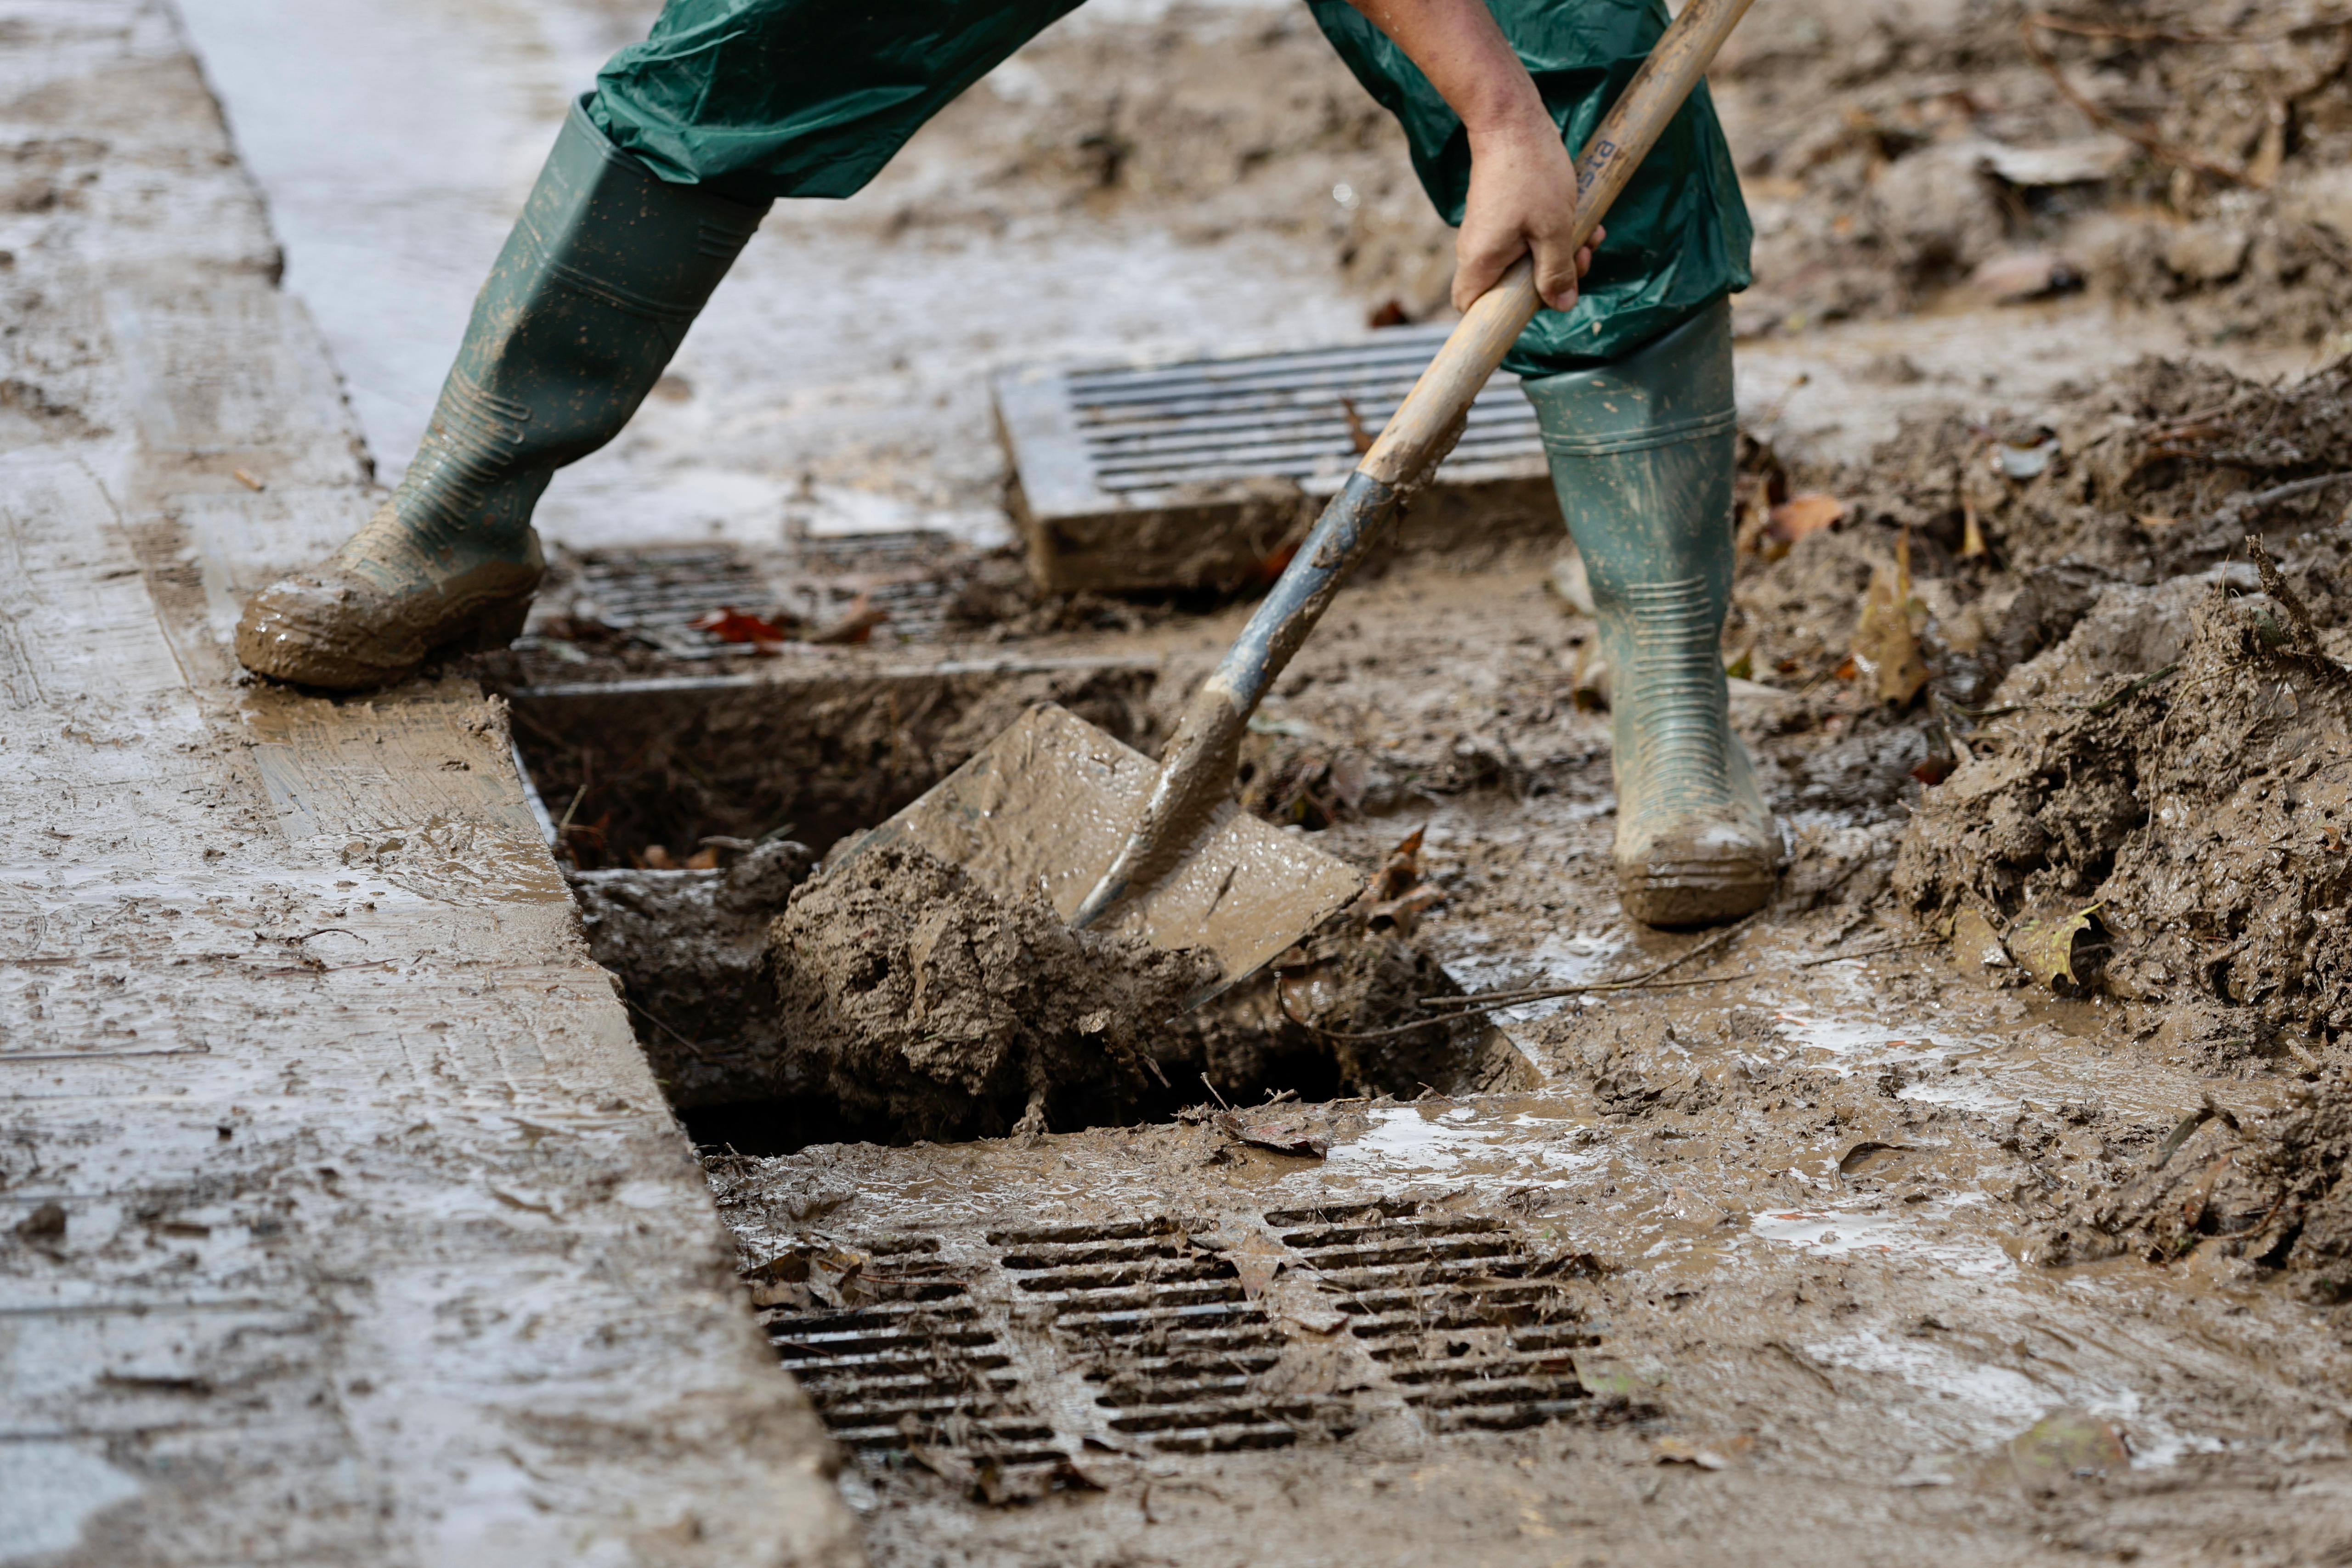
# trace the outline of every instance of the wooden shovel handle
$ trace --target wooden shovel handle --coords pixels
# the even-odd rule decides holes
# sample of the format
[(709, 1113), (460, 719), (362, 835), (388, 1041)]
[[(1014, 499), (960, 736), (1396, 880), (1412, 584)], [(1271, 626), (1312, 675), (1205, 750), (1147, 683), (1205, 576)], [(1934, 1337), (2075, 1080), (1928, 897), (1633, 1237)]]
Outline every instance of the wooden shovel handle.
[[(1533, 282), (1531, 259), (1524, 257), (1473, 304), (1361, 460), (1358, 470), (1400, 489), (1412, 486), (1444, 455), (1444, 443), (1542, 304)], [(1571, 232), (1573, 247), (1581, 248), (1701, 78), (1753, 0), (1689, 0), (1596, 131), (1577, 163), (1578, 204)]]

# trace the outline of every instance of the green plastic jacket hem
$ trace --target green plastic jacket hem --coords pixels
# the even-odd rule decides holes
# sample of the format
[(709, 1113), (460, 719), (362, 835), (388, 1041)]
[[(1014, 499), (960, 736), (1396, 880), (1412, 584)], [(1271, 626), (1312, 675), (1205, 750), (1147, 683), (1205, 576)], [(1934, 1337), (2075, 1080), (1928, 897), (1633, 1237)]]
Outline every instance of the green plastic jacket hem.
[[(867, 183), (926, 120), (1076, 5), (1077, 0), (896, 0), (885, 6), (830, 0), (669, 0), (646, 41), (619, 52), (602, 70), (589, 112), (598, 129), (662, 179), (755, 204), (782, 197), (848, 197)], [(1750, 228), (1727, 150), (1703, 86), (1621, 195), (1577, 308), (1539, 314), (1504, 364), (1522, 376), (1543, 376), (1613, 361), (1748, 284)], [(1580, 149), (1668, 24), (1664, 0), (1489, 0), (1492, 10), (1535, 79), (1570, 147)], [(1307, 0), (1318, 24), (1358, 78), (1402, 124), (1415, 171), (1444, 220), (1458, 224), (1468, 185), (1469, 152), (1463, 126), (1415, 66), (1344, 0)]]

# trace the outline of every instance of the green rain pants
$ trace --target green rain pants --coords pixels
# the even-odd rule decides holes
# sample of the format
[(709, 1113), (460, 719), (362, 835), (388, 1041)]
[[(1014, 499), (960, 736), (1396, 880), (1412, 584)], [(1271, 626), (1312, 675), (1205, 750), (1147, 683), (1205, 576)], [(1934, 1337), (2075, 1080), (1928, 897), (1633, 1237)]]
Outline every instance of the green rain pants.
[[(847, 197), (862, 188), (924, 122), (1079, 0), (669, 0), (646, 41), (618, 53), (602, 71), (588, 112), (601, 131), (663, 179), (755, 204), (783, 197)], [(1748, 283), (1751, 230), (1720, 129), (1703, 85), (1618, 199), (1578, 305), (1570, 313), (1541, 311), (1504, 363), (1521, 376), (1550, 375), (1616, 361)], [(1533, 77), (1571, 150), (1580, 150), (1669, 21), (1664, 0), (1489, 0), (1495, 16)], [(1307, 0), (1318, 25), (1357, 78), (1402, 124), (1415, 171), (1442, 217), (1458, 225), (1468, 187), (1470, 157), (1465, 129), (1415, 66), (1344, 0)]]

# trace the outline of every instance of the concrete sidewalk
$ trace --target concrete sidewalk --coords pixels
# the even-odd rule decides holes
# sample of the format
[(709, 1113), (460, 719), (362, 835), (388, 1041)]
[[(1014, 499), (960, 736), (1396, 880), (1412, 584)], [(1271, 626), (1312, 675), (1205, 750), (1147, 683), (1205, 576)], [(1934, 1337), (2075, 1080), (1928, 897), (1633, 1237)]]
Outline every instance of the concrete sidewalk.
[(0, 1561), (71, 1563), (842, 1563), (859, 1556), (819, 1427), (753, 1330), (704, 1186), (520, 799), (501, 715), (458, 682), (339, 706), (243, 684), (226, 647), (238, 601), (267, 576), (330, 549), (372, 505), (366, 458), (311, 323), (276, 287), (277, 248), (170, 11), (151, 0), (11, 0), (0, 11)]

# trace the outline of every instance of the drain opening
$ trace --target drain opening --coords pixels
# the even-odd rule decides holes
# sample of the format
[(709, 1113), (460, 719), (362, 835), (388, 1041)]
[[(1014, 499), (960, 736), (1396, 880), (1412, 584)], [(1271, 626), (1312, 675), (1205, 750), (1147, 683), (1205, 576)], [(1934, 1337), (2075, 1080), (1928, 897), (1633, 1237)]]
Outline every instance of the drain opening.
[(961, 1463), (1033, 1486), (1048, 1484), (1067, 1462), (1051, 1427), (1039, 1421), (1019, 1398), (1012, 1357), (998, 1332), (985, 1322), (966, 1284), (939, 1262), (935, 1240), (878, 1245), (846, 1267), (834, 1266), (841, 1256), (806, 1249), (787, 1252), (755, 1272), (751, 1281), (761, 1322), (784, 1366), (795, 1375), (836, 1441), (860, 1461), (889, 1463), (945, 1452)]
[(991, 1231), (951, 1267), (933, 1238), (829, 1250), (846, 1289), (798, 1283), (824, 1273), (828, 1247), (793, 1249), (748, 1273), (768, 1333), (843, 1446), (863, 1464), (923, 1463), (942, 1474), (1027, 1475), (990, 1489), (1034, 1496), (1087, 1450), (1181, 1457), (1345, 1440), (1374, 1421), (1401, 1415), (1427, 1437), (1538, 1427), (1590, 1406), (1574, 1359), (1598, 1343), (1567, 1278), (1549, 1276), (1507, 1223), (1477, 1216), (1424, 1215), (1409, 1203), (1297, 1210), (1263, 1217), (1294, 1285), (1336, 1302), (1339, 1322), (1318, 1333), (1271, 1311), (1272, 1292), (1253, 1297), (1234, 1262), (1201, 1239), (1218, 1228), (1161, 1218), (1115, 1224)]
[[(519, 755), (558, 841), (593, 956), (620, 978), (633, 1025), (660, 1082), (698, 1142), (752, 1154), (785, 1154), (814, 1143), (1003, 1135), (1028, 1112), (1031, 1087), (1015, 1072), (945, 1111), (910, 1103), (789, 1037), (766, 960), (767, 926), (825, 848), (913, 800), (1036, 701), (1053, 701), (1140, 747), (1157, 743), (1149, 717), (1157, 666), (1113, 660), (880, 668), (859, 661), (756, 675), (522, 687), (509, 692)], [(1298, 1023), (1306, 1016), (1344, 1031), (1376, 1029), (1413, 1017), (1421, 995), (1457, 988), (1428, 956), (1408, 943), (1358, 944), (1284, 970), (1286, 990), (1264, 977), (1170, 1025), (1150, 1047), (1154, 1068), (1050, 1085), (1047, 1124), (1060, 1130), (1162, 1121), (1204, 1098), (1203, 1075), (1228, 1102), (1250, 1104), (1284, 1091), (1312, 1103), (1349, 1092), (1454, 1092), (1518, 1059), (1473, 1019), (1360, 1046)]]

